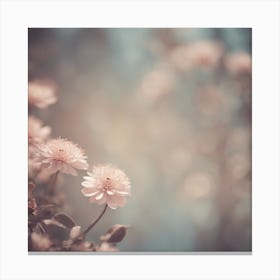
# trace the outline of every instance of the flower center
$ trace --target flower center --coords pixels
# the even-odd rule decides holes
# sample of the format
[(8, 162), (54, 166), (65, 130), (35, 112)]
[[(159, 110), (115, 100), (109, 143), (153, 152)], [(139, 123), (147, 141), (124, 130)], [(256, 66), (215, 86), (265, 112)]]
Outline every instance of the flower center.
[(56, 150), (53, 155), (53, 159), (57, 161), (58, 162), (62, 163), (66, 161), (67, 161), (67, 154), (66, 154), (64, 149), (60, 148)]
[(103, 185), (103, 191), (107, 191), (112, 189), (112, 182), (110, 178), (108, 177), (107, 177)]

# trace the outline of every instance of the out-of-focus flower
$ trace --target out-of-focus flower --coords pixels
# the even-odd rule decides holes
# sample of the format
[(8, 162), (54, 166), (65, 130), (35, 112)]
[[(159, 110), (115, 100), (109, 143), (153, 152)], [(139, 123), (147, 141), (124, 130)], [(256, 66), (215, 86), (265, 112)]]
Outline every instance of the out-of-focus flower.
[(196, 67), (203, 67), (210, 68), (216, 66), (220, 60), (223, 54), (223, 49), (221, 45), (216, 42), (208, 41), (200, 41), (192, 44), (186, 45), (180, 45), (174, 48), (170, 53), (169, 59), (171, 64), (179, 71), (187, 71)]
[(44, 142), (49, 136), (51, 132), (51, 128), (48, 126), (43, 126), (43, 125), (42, 121), (37, 118), (33, 116), (29, 116), (28, 119), (28, 139), (29, 145), (36, 145), (36, 144)]
[(223, 49), (221, 45), (216, 42), (206, 41), (201, 41), (195, 43), (190, 46), (189, 55), (193, 61), (194, 65), (210, 68), (216, 66), (221, 58), (223, 53)]
[(56, 88), (54, 84), (53, 83), (36, 80), (36, 81), (29, 82), (28, 89), (28, 103), (35, 106), (39, 108), (45, 108), (50, 105), (55, 103), (57, 101), (56, 92)]
[(119, 251), (118, 248), (117, 248), (109, 243), (105, 242), (102, 242), (100, 246), (98, 247), (97, 247), (96, 251), (103, 252), (115, 252)]
[(78, 174), (76, 169), (86, 170), (88, 168), (88, 164), (86, 160), (88, 158), (84, 154), (83, 150), (75, 144), (65, 139), (59, 138), (50, 140), (46, 143), (38, 146), (37, 160), (42, 163), (42, 167), (47, 168), (50, 173), (54, 173), (58, 171), (66, 174), (70, 174), (75, 176)]
[(39, 251), (46, 251), (50, 248), (51, 244), (51, 242), (47, 236), (44, 236), (40, 234), (33, 232), (31, 235), (31, 241), (33, 249)]
[(169, 57), (170, 62), (177, 70), (182, 71), (186, 71), (192, 68), (193, 64), (192, 58), (189, 49), (188, 45), (180, 45), (171, 50)]
[(223, 52), (223, 47), (216, 42), (208, 41), (200, 41), (187, 45), (180, 45), (174, 48), (170, 53), (169, 59), (171, 64), (179, 71), (186, 71), (191, 69), (195, 67), (204, 67), (208, 68), (215, 67), (221, 59)]
[(250, 55), (244, 52), (238, 52), (227, 56), (225, 61), (225, 65), (229, 72), (236, 75), (241, 74), (250, 74), (251, 72), (251, 59)]
[(172, 90), (174, 86), (174, 75), (171, 70), (164, 66), (158, 66), (158, 67), (147, 73), (144, 77), (140, 87), (137, 94), (153, 102), (157, 100), (161, 97), (171, 93)]
[(102, 204), (106, 203), (110, 208), (115, 209), (120, 206), (120, 208), (124, 206), (126, 201), (126, 197), (130, 195), (130, 183), (128, 178), (125, 173), (121, 170), (116, 168), (111, 165), (98, 165), (94, 166), (92, 172), (88, 172), (88, 176), (84, 177), (85, 181), (81, 182), (83, 187), (82, 192), (84, 196), (89, 197), (90, 202), (95, 203)]
[(202, 197), (206, 197), (212, 194), (215, 190), (215, 186), (213, 178), (210, 174), (200, 172), (196, 172), (187, 176), (185, 179), (183, 188), (186, 196), (191, 199), (198, 199)]

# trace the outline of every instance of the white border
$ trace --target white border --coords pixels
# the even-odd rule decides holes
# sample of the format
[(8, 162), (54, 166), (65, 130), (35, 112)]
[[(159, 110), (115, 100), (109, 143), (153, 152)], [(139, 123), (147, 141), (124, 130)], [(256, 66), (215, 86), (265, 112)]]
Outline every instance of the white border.
[[(22, 1), (1, 1), (1, 159), (1, 248), (0, 271), (1, 279), (149, 279), (280, 279), (279, 239), (279, 127), (279, 1), (162, 1), (123, 2), (111, 1), (94, 2), (84, 1)], [(26, 187), (26, 148), (27, 142), (26, 135), (27, 106), (26, 102), (27, 82), (27, 27), (253, 27), (253, 255), (233, 255), (139, 256), (107, 256), (71, 255), (40, 256), (27, 254), (27, 212), (25, 208), (27, 196)]]

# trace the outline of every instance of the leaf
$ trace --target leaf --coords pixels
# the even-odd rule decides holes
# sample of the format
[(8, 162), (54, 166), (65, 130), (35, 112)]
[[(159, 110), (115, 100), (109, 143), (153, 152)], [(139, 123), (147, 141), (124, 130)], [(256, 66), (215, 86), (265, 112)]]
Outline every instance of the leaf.
[(56, 210), (54, 205), (48, 204), (49, 205), (44, 205), (37, 208), (36, 211), (37, 209), (37, 214), (40, 219), (48, 219), (52, 217), (54, 215), (55, 211)]
[(39, 234), (46, 234), (46, 230), (45, 229), (41, 223), (37, 223), (34, 229), (34, 233), (35, 232)]
[(72, 218), (65, 214), (61, 213), (62, 214), (56, 214), (53, 218), (57, 221), (62, 224), (66, 227), (70, 229), (76, 226), (76, 224), (73, 220)]
[(106, 234), (100, 237), (100, 240), (104, 241), (102, 242), (113, 243), (117, 243), (122, 241), (126, 234), (127, 228), (127, 226), (116, 224), (109, 229)]
[(67, 240), (69, 235), (69, 229), (62, 224), (55, 220), (49, 219), (45, 219), (43, 222), (43, 227), (50, 238), (52, 242), (56, 243), (60, 243), (64, 240)]

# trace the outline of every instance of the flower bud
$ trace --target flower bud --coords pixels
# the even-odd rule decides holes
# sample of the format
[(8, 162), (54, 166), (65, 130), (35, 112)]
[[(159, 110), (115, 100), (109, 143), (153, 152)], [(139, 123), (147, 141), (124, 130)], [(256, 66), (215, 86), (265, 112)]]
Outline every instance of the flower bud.
[(122, 241), (126, 234), (126, 231), (128, 227), (124, 225), (116, 224), (109, 229), (106, 234), (100, 237), (100, 240), (104, 242), (113, 243), (117, 243)]

